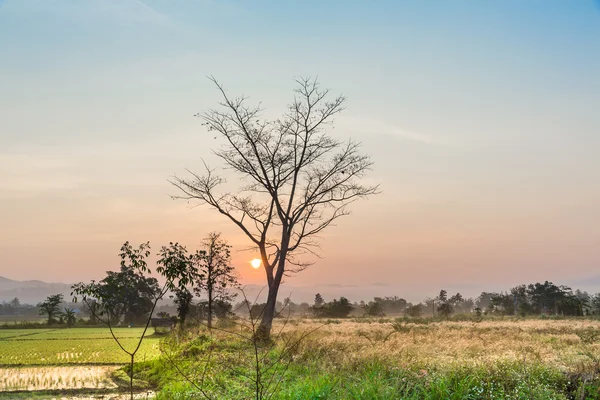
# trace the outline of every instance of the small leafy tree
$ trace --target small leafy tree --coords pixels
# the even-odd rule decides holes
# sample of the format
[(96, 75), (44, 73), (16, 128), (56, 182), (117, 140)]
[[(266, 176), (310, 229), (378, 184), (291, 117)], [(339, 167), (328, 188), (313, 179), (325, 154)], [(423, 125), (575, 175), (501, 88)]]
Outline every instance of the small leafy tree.
[(453, 312), (454, 311), (453, 307), (450, 303), (446, 302), (439, 305), (437, 308), (438, 313), (442, 316), (446, 318), (450, 316)]
[(436, 299), (438, 305), (436, 311), (442, 316), (446, 318), (450, 316), (454, 311), (454, 305), (462, 301), (463, 297), (458, 293), (454, 296), (448, 298), (447, 291), (442, 289)]
[(409, 303), (406, 308), (405, 313), (407, 316), (414, 317), (419, 317), (423, 314), (422, 304), (414, 304)]
[(435, 315), (436, 298), (426, 297), (423, 301), (422, 303), (423, 307), (423, 311), (428, 313), (430, 309), (433, 317)]
[(370, 302), (364, 306), (365, 314), (369, 316), (376, 317), (380, 317), (385, 315), (384, 309), (383, 308), (383, 304), (379, 301), (375, 300)]
[(18, 297), (14, 297), (8, 304), (14, 309), (18, 309), (21, 305), (20, 301)]
[(264, 311), (266, 304), (264, 303), (253, 303), (248, 309), (250, 318), (254, 320), (259, 320)]
[(89, 324), (94, 325), (99, 323), (99, 321), (97, 317), (100, 313), (99, 305), (98, 302), (93, 299), (88, 299), (88, 301), (83, 303), (83, 305), (82, 309), (85, 315), (89, 316)]
[(48, 326), (56, 322), (56, 317), (60, 316), (60, 309), (59, 305), (63, 302), (63, 294), (56, 294), (54, 295), (48, 296), (46, 300), (38, 305), (40, 315), (48, 315)]
[[(123, 280), (119, 281), (116, 273), (107, 272), (108, 277), (99, 282), (93, 281), (89, 284), (79, 283), (72, 286), (75, 303), (79, 297), (89, 306), (89, 300), (93, 300), (98, 304), (97, 309), (101, 311), (95, 317), (108, 326), (112, 336), (122, 351), (130, 356), (129, 374), (131, 399), (134, 399), (133, 388), (133, 368), (136, 354), (140, 348), (158, 301), (162, 299), (168, 291), (184, 287), (190, 283), (197, 273), (192, 261), (185, 248), (177, 243), (171, 243), (167, 246), (163, 246), (158, 254), (156, 271), (165, 278), (165, 284), (159, 287), (156, 279), (147, 277), (151, 272), (146, 260), (150, 254), (150, 246), (148, 242), (142, 244), (136, 248), (127, 241), (121, 248), (121, 269)], [(124, 305), (119, 302), (124, 296), (128, 299), (128, 293), (138, 291), (140, 284), (148, 285), (144, 292), (152, 294), (153, 300), (145, 320), (144, 329), (134, 348), (126, 348), (124, 343), (114, 334), (113, 327), (114, 323), (119, 321), (122, 315), (127, 315)]]
[(452, 296), (448, 299), (448, 303), (449, 303), (454, 306), (458, 305), (459, 304), (464, 301), (464, 300), (463, 296), (459, 293), (457, 293), (453, 296)]
[(175, 297), (174, 302), (177, 307), (177, 318), (181, 327), (183, 327), (185, 323), (186, 318), (189, 313), (191, 309), (193, 297), (192, 293), (188, 289), (184, 287), (185, 288), (176, 288), (174, 291)]
[(348, 317), (350, 313), (353, 309), (352, 305), (347, 298), (341, 296), (339, 300), (335, 299), (330, 302), (325, 304), (322, 309), (320, 316), (334, 318), (344, 318)]
[(485, 292), (481, 292), (480, 296), (475, 300), (475, 307), (484, 310), (488, 308), (489, 308), (493, 294), (494, 293)]
[(595, 293), (591, 298), (591, 303), (592, 313), (595, 315), (600, 315), (600, 293)]
[(229, 302), (225, 300), (220, 299), (214, 300), (213, 309), (212, 311), (217, 318), (222, 319), (223, 319), (233, 314), (232, 313), (233, 305)]
[[(146, 321), (148, 314), (153, 310), (153, 306), (156, 295), (160, 290), (157, 279), (147, 275), (149, 271), (146, 260), (150, 253), (149, 243), (143, 243), (138, 248), (134, 248), (127, 242), (122, 246), (120, 255), (121, 263), (119, 271), (107, 271), (107, 276), (99, 282), (92, 281), (89, 285), (79, 284), (72, 288), (82, 291), (81, 296), (88, 292), (85, 304), (92, 315), (105, 317), (112, 326), (120, 324), (138, 324), (143, 325)], [(93, 296), (88, 294), (93, 292)]]
[(558, 286), (546, 280), (543, 284), (541, 283), (529, 284), (527, 287), (527, 293), (531, 301), (533, 307), (533, 311), (537, 313), (556, 313), (558, 303), (565, 298), (571, 289), (565, 286)]
[(442, 289), (439, 294), (436, 298), (437, 301), (444, 303), (447, 301), (447, 291)]
[(499, 293), (491, 293), (490, 301), (488, 311), (495, 313), (499, 313), (503, 315), (514, 315), (516, 310), (514, 298), (509, 293), (501, 292)]
[(68, 327), (72, 327), (76, 322), (76, 318), (75, 311), (72, 309), (68, 308), (64, 308), (64, 313), (63, 311), (64, 319)]
[(212, 232), (202, 241), (203, 249), (194, 254), (193, 259), (197, 266), (198, 272), (194, 289), (197, 295), (200, 296), (204, 290), (208, 295), (207, 310), (207, 326), (212, 329), (212, 318), (214, 315), (214, 306), (216, 300), (227, 302), (233, 299), (235, 294), (230, 293), (229, 289), (239, 287), (237, 278), (234, 272), (234, 268), (231, 264), (230, 246), (221, 237), (220, 233)]
[(310, 308), (310, 312), (316, 317), (321, 317), (324, 315), (325, 309), (325, 301), (319, 292), (315, 296), (314, 304)]
[(407, 301), (405, 299), (394, 296), (388, 296), (384, 297), (375, 297), (373, 301), (381, 304), (383, 312), (387, 314), (399, 314), (404, 312), (407, 305)]
[(318, 293), (315, 295), (314, 306), (318, 307), (323, 306), (325, 302), (323, 298), (320, 293)]

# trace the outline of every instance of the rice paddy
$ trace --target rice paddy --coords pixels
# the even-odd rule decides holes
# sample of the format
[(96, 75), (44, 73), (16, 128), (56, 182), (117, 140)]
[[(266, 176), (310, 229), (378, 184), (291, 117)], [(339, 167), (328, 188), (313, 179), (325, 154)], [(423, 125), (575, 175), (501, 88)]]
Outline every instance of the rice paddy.
[[(120, 349), (107, 328), (71, 328), (69, 329), (8, 329), (0, 330), (0, 395), (3, 391), (6, 397), (8, 392), (31, 391), (57, 391), (86, 389), (97, 390), (109, 390), (117, 387), (110, 377), (110, 373), (129, 361), (129, 357)], [(151, 336), (153, 331), (149, 330), (136, 357), (138, 361), (150, 360), (160, 355), (159, 338)], [(113, 331), (127, 350), (134, 349), (143, 330), (142, 328), (117, 328)]]
[[(85, 364), (90, 365), (107, 365), (122, 364), (129, 361), (129, 357), (120, 349), (107, 328), (72, 328), (70, 329), (44, 330), (30, 329), (8, 330), (0, 332), (0, 366), (57, 365)], [(138, 339), (143, 332), (143, 328), (117, 328), (113, 331), (126, 349), (133, 350), (137, 345)], [(155, 358), (159, 353), (159, 345), (158, 338), (151, 337), (149, 330), (137, 355), (139, 361)]]

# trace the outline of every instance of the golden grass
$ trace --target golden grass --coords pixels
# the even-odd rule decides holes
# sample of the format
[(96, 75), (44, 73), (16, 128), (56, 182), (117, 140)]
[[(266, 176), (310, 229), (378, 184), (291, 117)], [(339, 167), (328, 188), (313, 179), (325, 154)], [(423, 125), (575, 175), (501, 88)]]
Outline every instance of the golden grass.
[[(301, 353), (309, 354), (322, 353), (332, 364), (355, 365), (370, 360), (383, 361), (403, 367), (418, 365), (424, 368), (480, 367), (501, 362), (536, 362), (565, 371), (578, 369), (600, 358), (600, 343), (585, 343), (578, 334), (584, 331), (600, 329), (600, 322), (587, 320), (502, 320), (475, 322), (433, 322), (426, 324), (402, 323), (398, 332), (392, 326), (393, 321), (368, 323), (340, 320), (340, 323), (327, 324), (310, 335), (303, 343)], [(282, 337), (296, 332), (314, 329), (325, 321), (311, 320), (299, 320), (286, 324)], [(282, 326), (280, 321), (274, 328), (275, 333)]]
[(26, 390), (32, 391), (41, 390), (57, 390), (91, 388), (117, 388), (108, 375), (118, 367), (114, 366), (69, 366), (67, 367), (37, 367), (15, 368), (0, 368), (0, 393), (3, 391)]

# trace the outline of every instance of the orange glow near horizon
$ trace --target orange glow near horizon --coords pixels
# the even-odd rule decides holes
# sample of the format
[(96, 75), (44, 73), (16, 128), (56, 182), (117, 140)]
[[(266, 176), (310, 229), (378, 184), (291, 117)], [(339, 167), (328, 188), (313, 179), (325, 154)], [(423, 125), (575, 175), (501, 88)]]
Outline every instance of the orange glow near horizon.
[(251, 266), (255, 269), (257, 269), (259, 268), (261, 264), (261, 260), (256, 258), (250, 261)]

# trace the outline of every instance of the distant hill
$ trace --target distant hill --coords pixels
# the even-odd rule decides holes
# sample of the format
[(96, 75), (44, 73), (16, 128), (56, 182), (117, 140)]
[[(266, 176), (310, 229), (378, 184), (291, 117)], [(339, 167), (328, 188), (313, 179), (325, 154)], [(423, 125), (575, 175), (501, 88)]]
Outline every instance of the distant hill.
[(70, 284), (60, 283), (49, 283), (37, 280), (19, 281), (13, 280), (0, 276), (0, 302), (4, 301), (8, 301), (16, 297), (23, 303), (36, 304), (44, 300), (51, 295), (61, 293), (65, 296), (65, 300), (68, 300), (71, 293)]
[[(375, 283), (359, 286), (352, 285), (322, 284), (304, 286), (282, 285), (279, 292), (280, 300), (290, 296), (293, 302), (313, 302), (315, 294), (320, 293), (328, 300), (342, 296), (348, 297), (351, 301), (368, 300), (377, 295), (392, 295), (405, 293), (405, 290), (397, 290), (382, 284)], [(17, 281), (0, 276), (0, 302), (12, 300), (16, 296), (22, 303), (37, 304), (53, 294), (62, 293), (65, 300), (70, 300), (71, 284), (61, 283), (49, 283), (37, 280)], [(265, 301), (268, 291), (264, 285), (244, 285), (247, 297), (251, 300)], [(173, 302), (167, 295), (160, 304)], [(239, 295), (236, 301), (240, 301), (243, 296)]]

